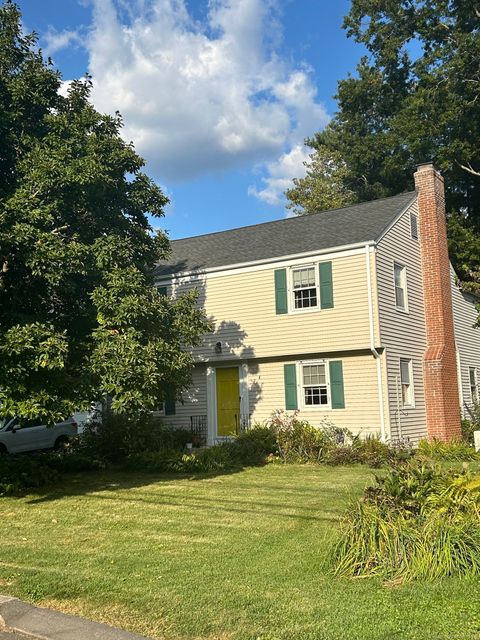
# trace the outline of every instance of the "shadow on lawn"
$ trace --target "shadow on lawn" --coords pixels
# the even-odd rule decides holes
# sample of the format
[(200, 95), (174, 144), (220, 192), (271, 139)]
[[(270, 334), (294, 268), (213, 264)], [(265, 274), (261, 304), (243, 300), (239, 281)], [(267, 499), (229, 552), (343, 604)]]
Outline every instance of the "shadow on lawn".
[[(44, 495), (29, 499), (28, 504), (40, 504), (77, 496), (93, 497), (97, 499), (115, 502), (119, 502), (213, 512), (250, 514), (284, 519), (337, 522), (338, 516), (334, 513), (322, 516), (318, 515), (318, 505), (312, 507), (305, 503), (305, 491), (301, 488), (294, 492), (296, 496), (289, 502), (282, 500), (275, 501), (258, 499), (257, 488), (249, 488), (254, 492), (251, 499), (245, 499), (245, 496), (233, 497), (192, 495), (187, 491), (169, 492), (161, 489), (157, 492), (140, 492), (124, 493), (126, 491), (164, 482), (166, 487), (176, 480), (186, 480), (194, 482), (237, 473), (242, 469), (237, 469), (228, 472), (190, 475), (172, 474), (153, 475), (139, 474), (132, 476), (113, 472), (92, 478), (85, 476), (71, 479), (67, 486), (59, 487)], [(248, 495), (249, 487), (245, 487), (245, 495)], [(288, 492), (292, 493), (291, 487)]]
[[(240, 467), (216, 472), (192, 474), (170, 473), (156, 473), (128, 472), (117, 470), (98, 472), (88, 472), (63, 476), (59, 481), (62, 485), (51, 486), (28, 490), (22, 494), (30, 495), (34, 494), (38, 496), (27, 500), (27, 504), (38, 504), (70, 497), (85, 495), (105, 491), (133, 489), (161, 482), (170, 483), (176, 480), (182, 480), (197, 481), (235, 474), (245, 470)], [(11, 497), (23, 497), (21, 495)]]

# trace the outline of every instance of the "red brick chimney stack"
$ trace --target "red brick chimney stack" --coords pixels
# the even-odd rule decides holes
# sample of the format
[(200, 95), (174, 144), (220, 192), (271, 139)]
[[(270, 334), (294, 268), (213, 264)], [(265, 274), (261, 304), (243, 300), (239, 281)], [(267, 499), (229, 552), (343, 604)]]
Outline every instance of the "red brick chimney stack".
[(445, 441), (460, 437), (461, 433), (460, 420), (460, 404), (458, 388), (456, 350), (453, 318), (451, 285), (445, 214), (444, 180), (432, 163), (418, 165), (414, 178), (418, 197), (419, 222), (427, 343), (427, 348), (424, 358), (424, 379), (428, 437)]

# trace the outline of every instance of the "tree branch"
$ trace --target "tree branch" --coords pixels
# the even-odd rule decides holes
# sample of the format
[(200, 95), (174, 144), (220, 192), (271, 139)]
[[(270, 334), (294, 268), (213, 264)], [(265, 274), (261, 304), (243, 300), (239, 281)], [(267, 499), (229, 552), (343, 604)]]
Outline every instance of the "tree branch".
[(480, 171), (476, 171), (471, 165), (472, 164), (468, 163), (465, 165), (462, 164), (457, 161), (456, 160), (457, 165), (464, 170), (470, 174), (475, 176), (480, 177)]

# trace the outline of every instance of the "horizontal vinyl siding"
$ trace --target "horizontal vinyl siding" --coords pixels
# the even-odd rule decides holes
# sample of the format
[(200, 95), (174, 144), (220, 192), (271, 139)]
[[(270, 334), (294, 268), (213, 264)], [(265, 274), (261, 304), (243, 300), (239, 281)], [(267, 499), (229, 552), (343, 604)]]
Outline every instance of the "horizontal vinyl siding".
[(469, 367), (477, 367), (477, 378), (480, 383), (480, 329), (474, 327), (478, 314), (475, 305), (475, 301), (473, 297), (462, 292), (456, 283), (456, 278), (452, 268), (452, 296), (455, 331), (455, 337), (460, 367), (461, 377), (460, 383), (461, 387), (461, 394), (463, 397), (463, 409), (471, 407), (472, 402), (469, 378)]
[[(400, 218), (377, 245), (376, 265), (381, 344), (386, 350), (386, 362), (391, 438), (408, 437), (414, 442), (426, 435), (426, 419), (423, 376), (423, 359), (426, 348), (426, 337), (420, 247), (420, 242), (411, 238), (410, 225), (410, 212), (418, 213), (416, 201)], [(412, 359), (414, 384), (415, 408), (399, 409), (398, 399), (402, 397), (399, 385), (400, 369), (400, 358)], [(394, 273), (394, 261), (405, 266), (407, 271), (407, 283), (408, 313), (397, 311), (395, 304)]]
[(199, 365), (194, 368), (192, 375), (192, 385), (187, 392), (183, 393), (183, 404), (177, 400), (175, 408), (176, 414), (162, 417), (164, 423), (171, 426), (182, 428), (190, 428), (190, 416), (207, 415), (207, 397), (206, 374), (206, 369), (204, 365)]
[[(342, 359), (345, 400), (345, 409), (327, 410), (323, 408), (315, 409), (301, 409), (300, 381), (297, 376), (297, 394), (300, 410), (298, 416), (316, 426), (320, 426), (323, 419), (328, 419), (337, 426), (349, 428), (353, 433), (371, 434), (380, 434), (380, 423), (375, 360), (372, 355), (358, 355), (333, 359)], [(284, 364), (295, 362), (295, 360), (278, 360), (258, 363), (249, 361), (249, 373), (248, 378), (250, 410), (252, 421), (262, 422), (270, 417), (273, 410), (285, 408), (284, 377)], [(309, 358), (301, 358), (305, 361)]]
[[(195, 286), (199, 294), (199, 306), (203, 307), (215, 326), (215, 331), (206, 337), (201, 347), (192, 350), (198, 360), (219, 360), (233, 358), (259, 358), (301, 353), (334, 351), (367, 348), (369, 344), (369, 324), (365, 253), (332, 259), (334, 308), (277, 315), (275, 309), (274, 267), (248, 272), (196, 279), (175, 286), (175, 296)], [(222, 343), (222, 354), (220, 358), (214, 354), (217, 341)], [(317, 270), (319, 260), (312, 260)]]

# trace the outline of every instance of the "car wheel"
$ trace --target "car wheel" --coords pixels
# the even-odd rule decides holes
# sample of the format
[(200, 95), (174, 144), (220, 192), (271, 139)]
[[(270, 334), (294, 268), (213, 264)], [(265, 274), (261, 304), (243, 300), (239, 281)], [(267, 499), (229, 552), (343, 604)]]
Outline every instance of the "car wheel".
[(54, 450), (57, 451), (64, 451), (69, 441), (68, 437), (66, 436), (61, 436), (56, 439), (54, 446)]
[(8, 451), (4, 444), (0, 444), (0, 455), (7, 454), (8, 452)]

